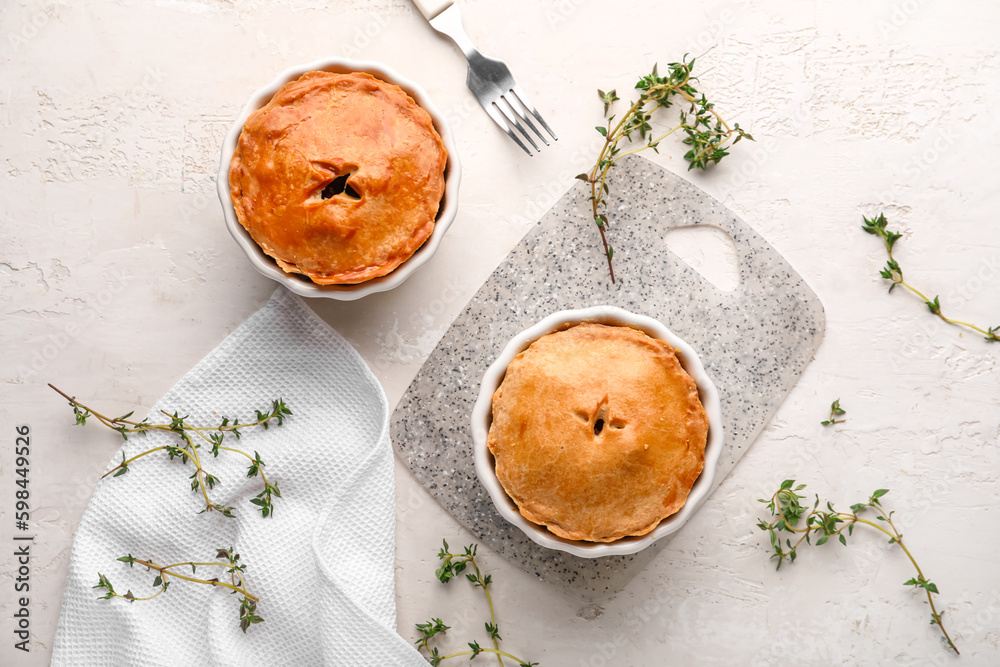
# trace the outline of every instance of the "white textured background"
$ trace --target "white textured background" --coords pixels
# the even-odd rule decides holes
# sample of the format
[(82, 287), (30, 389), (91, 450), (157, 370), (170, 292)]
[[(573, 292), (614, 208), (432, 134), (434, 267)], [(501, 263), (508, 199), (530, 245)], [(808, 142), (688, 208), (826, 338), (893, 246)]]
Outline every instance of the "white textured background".
[[(1000, 346), (936, 321), (914, 297), (887, 294), (877, 272), (884, 259), (877, 241), (859, 231), (861, 215), (883, 210), (904, 235), (896, 255), (913, 282), (940, 296), (946, 312), (983, 324), (1000, 325), (1000, 238), (995, 110), (1000, 102), (1000, 7), (987, 0), (866, 2), (465, 1), (466, 29), (484, 52), (504, 58), (559, 136), (557, 146), (530, 160), (495, 128), (464, 87), (465, 60), (404, 1), (274, 0), (6, 1), (0, 6), (0, 341), (0, 664), (47, 664), (73, 532), (103, 468), (120, 441), (97, 427), (74, 429), (69, 408), (44, 385), (49, 381), (108, 412), (145, 411), (187, 370), (266, 300), (274, 286), (254, 272), (223, 226), (213, 180), (222, 135), (250, 92), (288, 66), (334, 54), (379, 60), (421, 83), (454, 124), (464, 167), (460, 214), (434, 260), (398, 290), (350, 304), (312, 304), (368, 359), (394, 404), (446, 328), (500, 260), (594, 157), (601, 110), (595, 88), (626, 90), (653, 65), (696, 53), (703, 87), (721, 111), (757, 136), (708, 175), (686, 173), (676, 143), (654, 158), (725, 202), (787, 257), (824, 301), (829, 326), (819, 355), (749, 454), (677, 539), (620, 594), (593, 606), (572, 601), (485, 551), (482, 560), (493, 576), (501, 630), (509, 650), (549, 665), (797, 664), (998, 665), (1000, 657)], [(904, 524), (906, 540), (933, 581), (962, 658), (942, 650), (921, 597), (899, 585), (912, 574), (903, 555), (862, 530), (848, 549), (833, 545), (803, 553), (796, 565), (775, 574), (756, 523), (759, 498), (792, 475), (844, 508), (881, 486)], [(449, 646), (483, 638), (484, 604), (463, 580), (443, 588), (432, 576), (441, 537), (456, 545), (471, 540), (397, 464), (399, 631), (411, 638), (413, 623), (438, 615), (454, 627)], [(13, 651), (14, 425), (32, 427), (32, 654)], [(818, 423), (838, 396), (849, 420), (832, 431)], [(704, 257), (708, 270), (731, 271), (722, 254)]]

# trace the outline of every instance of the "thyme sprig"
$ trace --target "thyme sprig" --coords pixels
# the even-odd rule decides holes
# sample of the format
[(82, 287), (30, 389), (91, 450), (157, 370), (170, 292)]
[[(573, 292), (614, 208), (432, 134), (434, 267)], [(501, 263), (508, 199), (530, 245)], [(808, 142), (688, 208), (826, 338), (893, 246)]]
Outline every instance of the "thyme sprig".
[[(244, 634), (250, 626), (265, 621), (256, 611), (259, 598), (248, 591), (244, 575), (246, 563), (239, 564), (240, 556), (231, 546), (229, 549), (219, 548), (215, 557), (225, 562), (196, 562), (188, 561), (164, 565), (159, 564), (151, 559), (147, 560), (136, 558), (130, 553), (117, 559), (132, 568), (136, 564), (146, 567), (148, 571), (157, 572), (152, 586), (159, 589), (155, 594), (143, 597), (137, 596), (130, 589), (124, 594), (120, 594), (115, 591), (112, 583), (104, 574), (98, 573), (99, 580), (93, 589), (104, 589), (105, 594), (98, 599), (121, 598), (131, 602), (152, 600), (164, 593), (170, 584), (170, 577), (194, 583), (229, 589), (231, 593), (240, 595), (239, 625)], [(175, 572), (174, 568), (190, 568), (193, 576), (199, 567), (223, 567), (229, 576), (227, 582), (214, 577), (208, 580)]]
[[(771, 558), (777, 560), (777, 570), (787, 559), (790, 563), (795, 561), (798, 547), (804, 542), (810, 545), (812, 536), (818, 536), (814, 544), (818, 546), (824, 544), (833, 536), (843, 545), (847, 545), (845, 529), (848, 536), (852, 535), (855, 524), (866, 525), (879, 531), (889, 537), (889, 544), (897, 544), (906, 555), (916, 571), (917, 576), (906, 581), (904, 585), (924, 589), (931, 611), (931, 624), (938, 626), (948, 647), (958, 654), (958, 650), (942, 623), (944, 612), (937, 612), (933, 596), (939, 593), (937, 586), (926, 578), (911, 552), (903, 542), (903, 536), (893, 522), (893, 511), (885, 512), (880, 499), (890, 490), (881, 489), (874, 491), (866, 502), (851, 505), (851, 513), (837, 512), (829, 501), (825, 504), (826, 509), (821, 509), (818, 494), (811, 507), (801, 502), (806, 496), (797, 493), (805, 488), (805, 484), (796, 485), (794, 480), (785, 480), (769, 500), (760, 499), (775, 518), (771, 521), (759, 520), (757, 527), (768, 533), (773, 551)], [(870, 509), (877, 513), (873, 520), (858, 515)], [(798, 536), (794, 543), (789, 537), (782, 542), (782, 531)]]
[(840, 405), (840, 401), (838, 397), (831, 405), (829, 418), (820, 422), (822, 425), (827, 426), (845, 422), (847, 419), (838, 419), (836, 418), (847, 413)]
[(231, 435), (239, 441), (243, 429), (261, 426), (266, 430), (272, 421), (282, 426), (285, 418), (294, 414), (281, 399), (275, 400), (267, 411), (256, 410), (256, 420), (245, 423), (224, 416), (218, 426), (194, 426), (176, 412), (172, 414), (162, 411), (170, 423), (151, 423), (146, 419), (137, 422), (129, 419), (133, 412), (114, 418), (103, 415), (49, 384), (51, 388), (68, 400), (73, 410), (77, 425), (85, 425), (91, 417), (120, 434), (125, 441), (133, 434), (147, 435), (151, 431), (167, 431), (175, 433), (181, 441), (180, 445), (164, 445), (152, 448), (129, 458), (122, 452), (122, 461), (101, 477), (119, 477), (128, 473), (133, 462), (143, 457), (163, 450), (171, 460), (179, 458), (182, 464), (193, 463), (196, 469), (189, 477), (192, 491), (201, 493), (205, 506), (199, 513), (215, 511), (228, 518), (234, 518), (234, 507), (213, 502), (210, 492), (220, 480), (204, 469), (202, 445), (207, 444), (211, 455), (217, 458), (222, 450), (243, 456), (250, 461), (247, 472), (247, 478), (260, 477), (265, 488), (250, 501), (265, 518), (274, 514), (273, 499), (282, 497), (277, 483), (269, 480), (264, 471), (265, 464), (256, 451), (251, 455), (242, 450), (224, 445), (226, 435)]
[(890, 294), (898, 286), (904, 287), (924, 301), (931, 313), (950, 324), (967, 328), (982, 334), (988, 342), (1000, 342), (1000, 325), (986, 329), (981, 328), (971, 323), (946, 317), (942, 312), (942, 308), (938, 296), (931, 298), (904, 280), (903, 272), (898, 262), (893, 255), (893, 250), (896, 243), (903, 235), (887, 229), (887, 221), (883, 213), (871, 218), (863, 217), (862, 229), (869, 234), (875, 235), (883, 240), (888, 257), (886, 265), (879, 271), (882, 278), (890, 281), (888, 290)]
[[(476, 560), (477, 545), (466, 546), (463, 553), (450, 553), (447, 541), (443, 539), (443, 548), (437, 553), (442, 565), (436, 570), (436, 576), (441, 583), (446, 583), (464, 572), (466, 578), (474, 587), (482, 589), (488, 602), (490, 613), (490, 622), (483, 623), (494, 648), (483, 647), (476, 641), (468, 643), (470, 650), (442, 655), (437, 647), (430, 647), (429, 643), (432, 638), (440, 634), (444, 635), (449, 628), (440, 618), (433, 618), (428, 622), (415, 624), (422, 636), (416, 643), (419, 651), (425, 651), (431, 665), (438, 666), (446, 659), (468, 655), (471, 661), (483, 654), (494, 654), (502, 667), (504, 657), (516, 661), (519, 667), (533, 667), (539, 664), (522, 660), (511, 654), (501, 650), (499, 644), (501, 639), (489, 587), (492, 583), (491, 575), (483, 575)], [(471, 565), (472, 571), (465, 572)]]
[[(609, 193), (607, 179), (609, 170), (625, 156), (650, 148), (657, 153), (660, 142), (677, 132), (684, 133), (683, 143), (691, 147), (683, 156), (688, 162), (688, 169), (706, 170), (711, 164), (716, 164), (729, 154), (728, 149), (744, 138), (753, 140), (752, 136), (735, 123), (731, 127), (715, 109), (715, 105), (695, 88), (696, 77), (691, 76), (696, 59), (687, 60), (687, 53), (680, 62), (670, 63), (665, 76), (660, 76), (655, 65), (651, 73), (640, 78), (635, 87), (641, 93), (616, 123), (613, 104), (620, 100), (614, 89), (608, 92), (597, 90), (603, 104), (606, 123), (595, 128), (606, 139), (594, 167), (587, 173), (581, 173), (576, 178), (590, 184), (593, 218), (599, 230), (612, 282), (615, 282), (613, 261), (614, 249), (608, 242), (607, 233), (608, 222), (606, 197)], [(650, 121), (657, 110), (670, 108), (677, 101), (683, 106), (679, 113), (679, 123), (659, 136), (655, 135)], [(620, 145), (622, 140), (635, 141), (635, 134), (642, 145), (623, 151)]]

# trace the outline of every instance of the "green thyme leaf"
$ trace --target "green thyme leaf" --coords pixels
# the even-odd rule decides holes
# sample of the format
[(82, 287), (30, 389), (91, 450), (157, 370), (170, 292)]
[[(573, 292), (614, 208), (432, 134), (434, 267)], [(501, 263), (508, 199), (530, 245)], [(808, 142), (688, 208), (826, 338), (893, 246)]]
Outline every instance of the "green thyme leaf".
[[(611, 280), (615, 282), (613, 259), (614, 253), (605, 233), (607, 220), (601, 221), (598, 215), (601, 208), (608, 208), (605, 196), (610, 193), (607, 181), (608, 172), (622, 154), (622, 142), (642, 141), (645, 145), (628, 151), (630, 153), (648, 149), (658, 152), (659, 145), (667, 137), (675, 133), (682, 135), (682, 143), (691, 148), (683, 154), (689, 169), (707, 169), (729, 155), (728, 147), (743, 139), (754, 140), (737, 122), (731, 126), (714, 110), (714, 104), (694, 87), (695, 79), (691, 73), (696, 59), (687, 60), (686, 53), (680, 62), (670, 63), (665, 76), (660, 76), (656, 64), (649, 74), (640, 77), (635, 86), (640, 95), (617, 122), (613, 113), (614, 103), (620, 100), (613, 90), (607, 93), (602, 90), (597, 91), (603, 105), (603, 114), (608, 120), (608, 125), (595, 128), (606, 140), (590, 172), (576, 177), (590, 183), (594, 219), (600, 231)], [(658, 138), (651, 122), (654, 111), (669, 109), (675, 102), (680, 108), (678, 112), (680, 123)]]
[[(933, 596), (938, 594), (937, 586), (924, 578), (911, 552), (903, 543), (903, 537), (893, 521), (894, 512), (884, 512), (875, 517), (879, 524), (858, 518), (858, 514), (870, 506), (882, 507), (880, 499), (888, 493), (889, 489), (878, 489), (869, 497), (869, 502), (851, 505), (851, 514), (838, 512), (829, 500), (825, 504), (825, 509), (820, 509), (820, 500), (817, 494), (811, 510), (801, 504), (802, 495), (798, 493), (805, 485), (796, 486), (793, 480), (785, 480), (766, 503), (771, 520), (758, 519), (756, 527), (768, 533), (772, 560), (777, 560), (777, 570), (786, 560), (793, 563), (802, 544), (819, 546), (826, 543), (834, 535), (843, 546), (848, 544), (844, 532), (851, 536), (855, 525), (867, 526), (879, 531), (889, 538), (889, 544), (898, 544), (918, 574), (904, 583), (905, 586), (912, 586), (924, 589), (931, 609), (933, 622), (938, 625), (947, 644), (957, 654), (958, 650), (942, 624), (942, 614), (937, 611)], [(797, 541), (787, 538), (782, 541), (777, 534), (783, 531), (793, 533)], [(882, 222), (876, 219), (867, 222), (872, 229), (879, 230)], [(812, 535), (818, 536), (815, 541), (810, 540)], [(804, 526), (799, 526), (804, 516)]]

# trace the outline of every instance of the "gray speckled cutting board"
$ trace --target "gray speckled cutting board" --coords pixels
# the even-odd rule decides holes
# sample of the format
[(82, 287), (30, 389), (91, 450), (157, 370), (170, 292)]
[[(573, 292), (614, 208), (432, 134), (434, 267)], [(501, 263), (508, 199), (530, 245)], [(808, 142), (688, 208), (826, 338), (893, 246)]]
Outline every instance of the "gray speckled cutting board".
[[(538, 546), (501, 517), (475, 475), (471, 447), (470, 416), (482, 375), (513, 335), (557, 310), (608, 304), (656, 318), (694, 347), (720, 391), (726, 440), (716, 476), (716, 485), (729, 474), (797, 380), (822, 340), (826, 317), (818, 298), (774, 248), (720, 203), (680, 177), (637, 155), (623, 160), (612, 172), (608, 205), (618, 284), (611, 285), (590, 208), (587, 185), (578, 181), (507, 256), (451, 326), (414, 379), (392, 415), (391, 434), (399, 457), (438, 501), (485, 544), (526, 571), (573, 596), (590, 602), (616, 593), (669, 542), (669, 536), (636, 555), (586, 559)], [(733, 239), (739, 263), (739, 286), (731, 292), (722, 292), (667, 249), (663, 238), (669, 227), (710, 224), (726, 231)]]

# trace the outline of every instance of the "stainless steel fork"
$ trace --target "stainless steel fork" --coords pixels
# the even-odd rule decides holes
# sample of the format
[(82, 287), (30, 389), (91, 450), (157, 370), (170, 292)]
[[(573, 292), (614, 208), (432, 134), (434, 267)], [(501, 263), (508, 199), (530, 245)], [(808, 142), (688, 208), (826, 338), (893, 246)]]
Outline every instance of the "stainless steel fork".
[(533, 154), (512, 127), (517, 129), (536, 151), (541, 150), (526, 126), (547, 146), (549, 142), (544, 134), (536, 127), (533, 120), (546, 130), (553, 140), (558, 140), (555, 134), (527, 98), (514, 79), (505, 62), (485, 56), (479, 52), (464, 31), (458, 6), (451, 0), (412, 0), (434, 29), (452, 39), (464, 53), (468, 61), (467, 85), (492, 119), (529, 155)]

